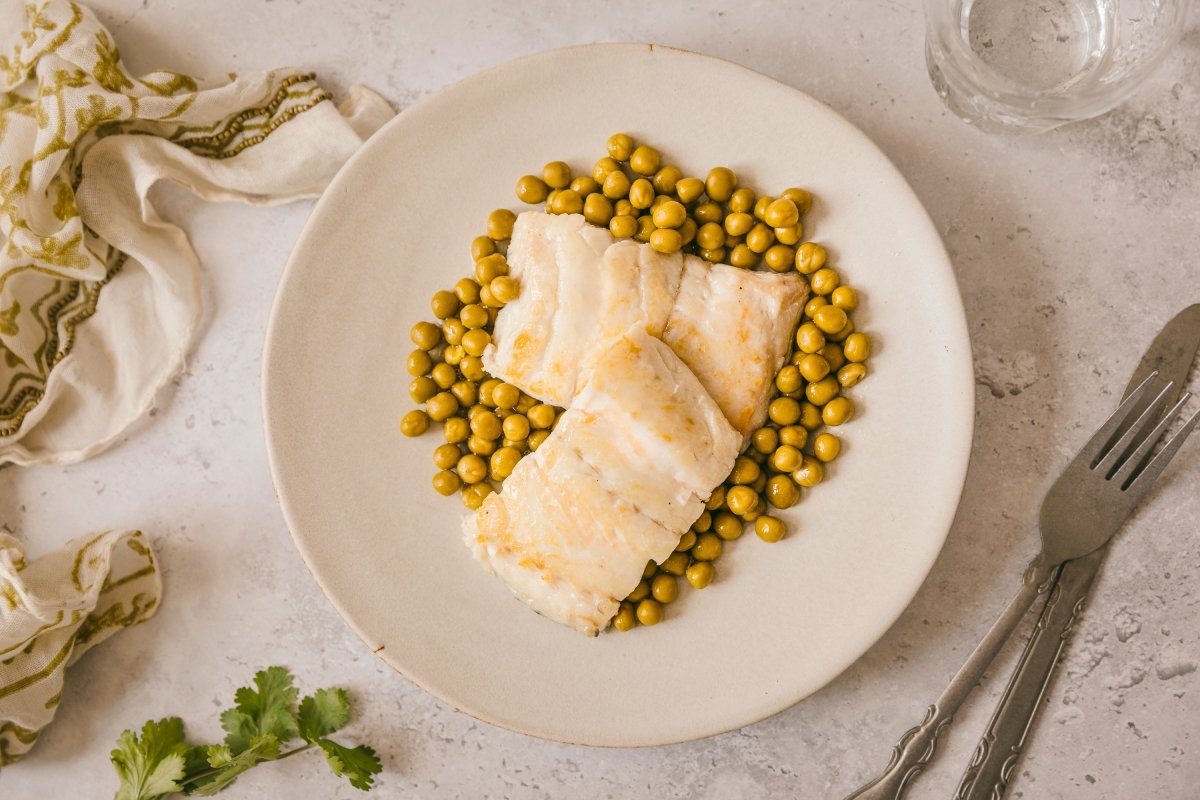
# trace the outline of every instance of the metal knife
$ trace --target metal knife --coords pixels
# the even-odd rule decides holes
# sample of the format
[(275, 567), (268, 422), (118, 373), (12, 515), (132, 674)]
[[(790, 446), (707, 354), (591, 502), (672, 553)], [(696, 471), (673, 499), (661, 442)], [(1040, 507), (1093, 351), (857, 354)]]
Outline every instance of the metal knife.
[[(1012, 777), (1065, 646), (1078, 621), (1091, 586), (1108, 550), (1107, 545), (1088, 555), (1065, 563), (993, 716), (957, 789), (954, 800), (1001, 800)], [(1172, 405), (1185, 389), (1190, 369), (1200, 349), (1200, 302), (1179, 312), (1157, 336), (1141, 360), (1125, 391), (1126, 396), (1154, 371), (1175, 383), (1174, 394), (1167, 402)]]

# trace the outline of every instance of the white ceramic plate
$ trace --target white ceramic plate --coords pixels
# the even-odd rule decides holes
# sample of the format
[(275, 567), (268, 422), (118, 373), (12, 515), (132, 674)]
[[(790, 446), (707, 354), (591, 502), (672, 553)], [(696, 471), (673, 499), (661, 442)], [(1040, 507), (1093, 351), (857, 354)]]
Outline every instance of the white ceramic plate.
[[(672, 49), (642, 45), (599, 45), (546, 52), (470, 77), (405, 110), (349, 161), (317, 205), (287, 268), (273, 312), (265, 356), (264, 401), (271, 464), (284, 514), (310, 570), (343, 616), (380, 657), (428, 691), (475, 717), (534, 736), (595, 745), (638, 746), (693, 739), (744, 726), (788, 707), (825, 685), (869, 648), (895, 620), (921, 585), (947, 535), (963, 483), (973, 427), (973, 380), (966, 325), (951, 267), (935, 229), (903, 177), (865, 136), (827, 107), (791, 88), (727, 62)], [(531, 612), (471, 559), (460, 538), (461, 503), (432, 492), (434, 433), (412, 441), (398, 434), (397, 421), (410, 407), (404, 366), (411, 324), (429, 316), (429, 297), (470, 272), (468, 245), (495, 206), (518, 207), (512, 193), (516, 178), (558, 158), (588, 171), (616, 130), (654, 144), (689, 175), (726, 163), (750, 185), (768, 192), (799, 184), (819, 198), (807, 228), (865, 300), (854, 320), (877, 344), (870, 377), (853, 392), (861, 414), (841, 431), (847, 446), (826, 481), (786, 514), (792, 534), (774, 546), (748, 535), (726, 550), (716, 583), (702, 592), (686, 590), (660, 626), (588, 639)]]

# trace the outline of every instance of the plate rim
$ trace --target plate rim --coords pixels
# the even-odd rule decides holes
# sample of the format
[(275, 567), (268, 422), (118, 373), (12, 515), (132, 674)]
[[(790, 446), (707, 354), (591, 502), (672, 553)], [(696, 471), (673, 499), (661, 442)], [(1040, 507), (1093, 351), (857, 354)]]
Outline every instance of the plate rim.
[[(343, 621), (391, 669), (439, 701), (479, 721), (526, 736), (574, 745), (615, 749), (669, 746), (714, 737), (773, 717), (827, 687), (868, 652), (895, 626), (925, 584), (944, 547), (960, 508), (974, 446), (976, 402), (974, 387), (974, 359), (962, 292), (940, 232), (914, 188), (892, 159), (863, 131), (834, 108), (797, 87), (723, 57), (654, 42), (627, 41), (578, 44), (544, 50), (509, 59), (441, 86), (397, 113), (366, 140), (338, 170), (315, 203), (296, 240), (279, 279), (267, 322), (260, 375), (263, 425), (272, 488), (291, 537), (305, 567)], [(925, 268), (940, 272), (957, 299), (951, 313), (942, 318), (947, 328), (954, 328), (962, 344), (957, 362), (951, 366), (963, 382), (962, 413), (966, 435), (959, 438), (957, 451), (946, 455), (954, 461), (953, 504), (949, 504), (951, 486), (947, 486), (947, 516), (928, 528), (940, 530), (937, 543), (909, 595), (862, 650), (838, 663), (828, 679), (812, 690), (789, 694), (785, 702), (766, 714), (752, 713), (748, 719), (714, 726), (696, 734), (671, 737), (633, 737), (620, 741), (590, 741), (537, 731), (490, 715), (483, 709), (466, 705), (422, 681), (374, 645), (370, 636), (322, 579), (315, 558), (297, 531), (301, 525), (281, 482), (271, 411), (275, 382), (271, 375), (280, 317), (288, 283), (299, 270), (309, 239), (314, 236), (314, 223), (334, 200), (359, 161), (369, 158), (371, 141), (388, 130), (399, 127), (439, 101), (443, 94), (460, 86), (488, 79), (491, 75), (522, 64), (563, 57), (580, 51), (664, 51), (687, 58), (716, 62), (739, 73), (746, 78), (780, 87), (819, 107), (845, 127), (846, 133), (874, 152), (911, 195), (915, 210), (928, 230), (939, 257)]]

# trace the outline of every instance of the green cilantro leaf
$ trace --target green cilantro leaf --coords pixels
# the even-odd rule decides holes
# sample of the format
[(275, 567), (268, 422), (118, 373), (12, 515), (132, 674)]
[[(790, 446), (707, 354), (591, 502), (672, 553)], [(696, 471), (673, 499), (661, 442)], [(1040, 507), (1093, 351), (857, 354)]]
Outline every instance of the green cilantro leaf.
[[(254, 688), (240, 688), (235, 694), (235, 706), (221, 714), (221, 724), (227, 733), (224, 744), (193, 745), (185, 739), (182, 721), (177, 717), (145, 722), (140, 737), (130, 729), (122, 732), (110, 757), (120, 782), (114, 800), (154, 800), (179, 793), (211, 796), (225, 789), (243, 773), (264, 761), (285, 759), (319, 746), (336, 776), (346, 776), (353, 787), (369, 791), (383, 766), (373, 750), (368, 746), (347, 747), (323, 737), (345, 726), (350, 716), (350, 698), (342, 688), (320, 689), (296, 705), (297, 692), (291, 675), (283, 667), (271, 667), (254, 675)], [(306, 743), (284, 752), (282, 746), (300, 734)]]
[(316, 741), (324, 752), (331, 769), (338, 776), (346, 776), (353, 787), (368, 792), (373, 786), (374, 775), (381, 772), (382, 764), (373, 749), (365, 745), (361, 745), (354, 748), (348, 748), (328, 739), (322, 738)]
[(338, 730), (348, 723), (350, 712), (350, 702), (347, 692), (342, 688), (318, 689), (313, 695), (305, 697), (299, 704), (298, 727), (299, 735), (308, 742), (315, 743), (318, 738), (325, 736)]
[(180, 783), (185, 775), (185, 760), (190, 749), (184, 738), (182, 722), (177, 716), (156, 721), (147, 721), (143, 726), (140, 739), (133, 731), (126, 730), (122, 732), (110, 757), (120, 781), (114, 800), (150, 800), (180, 791)]
[(236, 707), (225, 711), (221, 717), (222, 727), (228, 732), (225, 741), (234, 754), (247, 750), (256, 736), (272, 735), (281, 743), (285, 743), (296, 735), (297, 729), (294, 707), (298, 691), (294, 688), (292, 677), (285, 668), (275, 666), (256, 673), (254, 680), (257, 691), (247, 687), (239, 688), (235, 694)]
[(254, 738), (249, 747), (236, 754), (226, 745), (212, 745), (207, 747), (208, 765), (215, 770), (194, 783), (187, 792), (202, 796), (212, 796), (226, 788), (240, 775), (261, 762), (278, 759), (280, 752), (279, 740), (272, 735), (268, 734)]

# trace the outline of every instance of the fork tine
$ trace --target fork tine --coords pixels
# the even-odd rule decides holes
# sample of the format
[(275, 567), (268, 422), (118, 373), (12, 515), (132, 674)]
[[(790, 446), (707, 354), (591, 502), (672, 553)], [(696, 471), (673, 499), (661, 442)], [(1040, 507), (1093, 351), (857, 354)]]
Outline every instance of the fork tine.
[[(1144, 468), (1122, 483), (1121, 488), (1123, 492), (1134, 487), (1140, 494), (1146, 491), (1156, 480), (1179, 450), (1184, 442), (1200, 421), (1200, 411), (1196, 411), (1187, 421), (1180, 430), (1175, 433), (1162, 449)], [(1187, 399), (1186, 395), (1172, 412), (1177, 411)]]
[(1145, 466), (1156, 444), (1168, 427), (1178, 415), (1191, 397), (1191, 393), (1185, 392), (1179, 400), (1158, 422), (1150, 433), (1141, 440), (1134, 452), (1127, 457), (1119, 467), (1111, 467), (1109, 473), (1106, 477), (1123, 486), (1128, 483), (1131, 476)]
[(1117, 409), (1085, 444), (1076, 458), (1076, 462), (1086, 462), (1091, 469), (1095, 467), (1116, 430), (1121, 426), (1137, 407), (1139, 403), (1147, 392), (1151, 383), (1159, 375), (1156, 370), (1148, 376), (1139, 386), (1130, 393)]
[[(1158, 420), (1174, 382), (1168, 382), (1150, 402), (1124, 433), (1104, 454), (1093, 468), (1101, 471), (1110, 479), (1120, 461), (1136, 444), (1144, 444), (1148, 439), (1152, 447), (1156, 437), (1143, 437), (1144, 431)], [(1126, 459), (1126, 465), (1130, 459)]]

